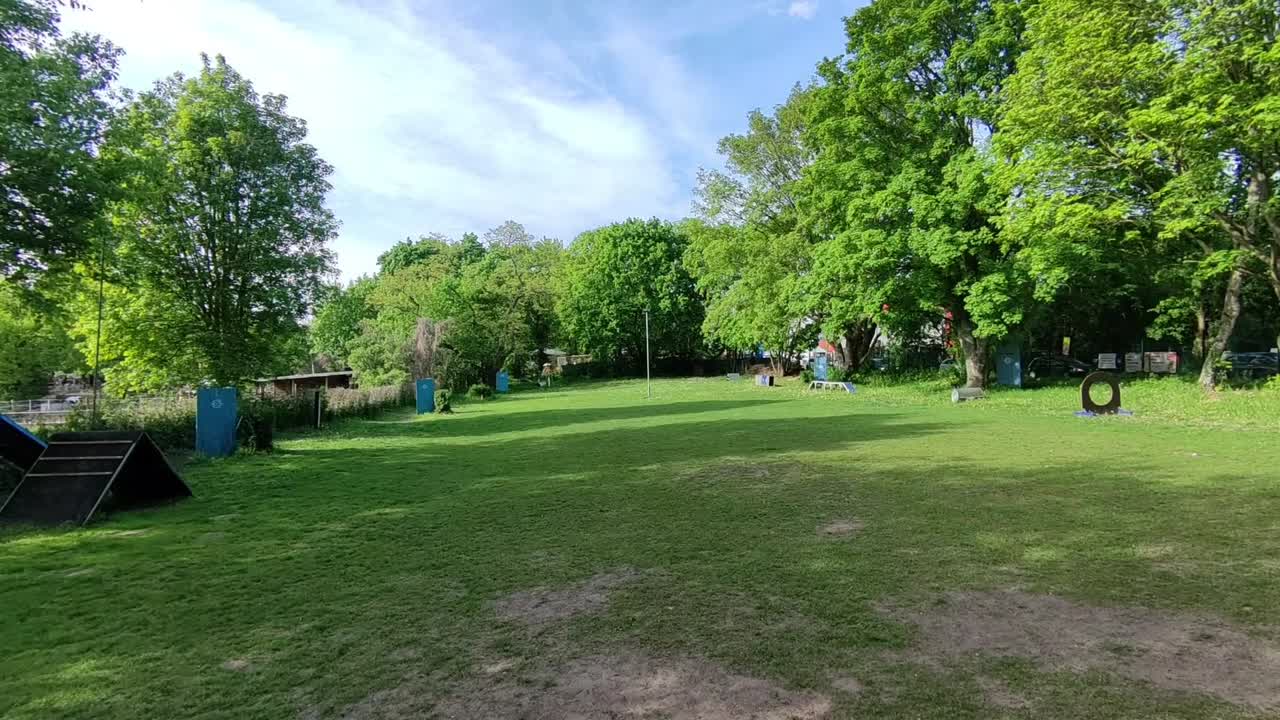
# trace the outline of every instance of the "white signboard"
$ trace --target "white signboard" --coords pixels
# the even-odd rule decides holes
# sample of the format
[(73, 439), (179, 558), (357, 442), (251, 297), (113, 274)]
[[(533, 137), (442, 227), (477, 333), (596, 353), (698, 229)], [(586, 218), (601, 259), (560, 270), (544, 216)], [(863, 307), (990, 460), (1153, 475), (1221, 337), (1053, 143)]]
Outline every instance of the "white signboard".
[(1138, 353), (1127, 353), (1125, 356), (1125, 372), (1132, 372), (1134, 373), (1143, 371), (1142, 355)]
[(1097, 356), (1097, 368), (1104, 370), (1113, 370), (1117, 369), (1117, 354), (1113, 353), (1104, 353)]

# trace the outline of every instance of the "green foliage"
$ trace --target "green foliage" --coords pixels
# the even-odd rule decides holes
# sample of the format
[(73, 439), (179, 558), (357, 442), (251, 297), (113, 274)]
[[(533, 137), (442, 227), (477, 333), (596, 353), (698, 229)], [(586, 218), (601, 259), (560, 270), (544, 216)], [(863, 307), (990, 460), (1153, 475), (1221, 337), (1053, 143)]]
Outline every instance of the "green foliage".
[(284, 96), (260, 94), (219, 56), (191, 79), (175, 74), (130, 104), (113, 125), (101, 154), (119, 169), (128, 192), (110, 207), (117, 249), (110, 260), (113, 308), (111, 382), (123, 376), (132, 387), (165, 387), (177, 382), (231, 384), (265, 374), (312, 304), (332, 260), (327, 246), (338, 224), (324, 205), (331, 169), (305, 141), (306, 124), (286, 113)]
[(467, 392), (467, 396), (475, 399), (486, 400), (493, 396), (493, 388), (486, 384), (478, 383), (470, 386)]
[[(954, 313), (954, 330), (971, 357), (985, 359), (987, 338), (999, 338), (1020, 324), (1034, 285), (1018, 260), (1018, 239), (1004, 234), (997, 219), (1006, 195), (991, 180), (997, 161), (989, 142), (999, 130), (1001, 88), (1013, 71), (1020, 52), (1023, 3), (1012, 0), (880, 0), (854, 13), (847, 21), (848, 53), (842, 58), (821, 64), (809, 111), (809, 138), (818, 152), (801, 188), (806, 225), (824, 241), (815, 249), (811, 282), (826, 289), (842, 315), (876, 318), (900, 329), (916, 326), (945, 309)], [(971, 367), (970, 384), (985, 383), (985, 365)]]
[(452, 413), (452, 407), (451, 403), (453, 394), (451, 390), (446, 388), (440, 388), (435, 391), (434, 398), (435, 407), (434, 412), (438, 414), (448, 414)]
[(707, 305), (702, 329), (707, 338), (731, 348), (746, 349), (763, 344), (775, 360), (793, 356), (812, 340), (806, 330), (815, 322), (830, 320), (835, 334), (842, 334), (850, 319), (830, 317), (829, 309), (813, 291), (814, 287), (805, 280), (811, 271), (812, 239), (798, 221), (796, 187), (813, 154), (801, 141), (808, 94), (797, 87), (787, 103), (770, 115), (754, 110), (748, 117), (748, 133), (724, 137), (718, 145), (728, 170), (700, 172), (697, 208), (701, 220), (688, 221), (680, 227), (690, 240), (683, 259)]
[(557, 311), (565, 332), (578, 348), (591, 354), (598, 360), (636, 368), (643, 360), (645, 349), (645, 310), (650, 312), (651, 349), (655, 356), (696, 357), (703, 347), (699, 329), (703, 319), (703, 307), (694, 283), (682, 261), (688, 238), (678, 227), (655, 219), (648, 221), (633, 219), (583, 233), (572, 243), (558, 281)]
[[(1203, 0), (1162, 0), (1144, 3), (1092, 3), (1085, 0), (1043, 0), (1026, 29), (1031, 46), (1010, 86), (1005, 143), (1013, 158), (1011, 183), (1028, 190), (1013, 208), (1016, 221), (1041, 218), (1037, 253), (1079, 256), (1085, 272), (1094, 258), (1117, 254), (1111, 241), (1123, 237), (1125, 251), (1145, 238), (1167, 268), (1181, 268), (1168, 296), (1157, 304), (1160, 318), (1153, 330), (1164, 337), (1186, 337), (1190, 321), (1216, 306), (1217, 311), (1202, 382), (1211, 386), (1213, 361), (1228, 347), (1239, 317), (1244, 274), (1268, 278), (1280, 299), (1280, 237), (1274, 230), (1280, 220), (1272, 186), (1280, 174), (1280, 158), (1273, 150), (1280, 137), (1280, 110), (1275, 101), (1280, 58), (1275, 51), (1275, 30), (1280, 14), (1277, 4), (1260, 0), (1220, 3)], [(1052, 232), (1053, 218), (1072, 218), (1077, 232)]]
[(110, 112), (110, 84), (115, 78), (119, 51), (100, 37), (77, 34), (63, 37), (58, 30), (58, 4), (50, 0), (5, 0), (0, 3), (0, 235), (0, 280), (29, 288), (51, 271), (64, 271), (89, 248), (98, 233), (103, 202), (112, 191), (112, 178), (96, 156)]
[(84, 402), (70, 414), (63, 425), (43, 428), (41, 434), (64, 431), (73, 432), (97, 430), (145, 431), (161, 448), (174, 449), (191, 449), (195, 447), (195, 403), (193, 398), (174, 398), (164, 401), (140, 403), (136, 401), (104, 397), (99, 399), (98, 416), (96, 420), (90, 404)]
[(326, 292), (317, 307), (314, 318), (309, 326), (310, 352), (330, 358), (336, 367), (349, 366), (353, 343), (360, 334), (362, 323), (375, 317), (374, 308), (368, 303), (368, 297), (376, 285), (376, 279), (362, 276), (345, 287), (333, 286)]
[(444, 236), (436, 233), (415, 240), (408, 238), (397, 243), (378, 257), (378, 262), (381, 272), (390, 274), (427, 261), (449, 250), (449, 240)]
[[(552, 279), (564, 250), (552, 240), (534, 241), (518, 223), (509, 222), (488, 232), (489, 244), (487, 251), (472, 234), (455, 244), (437, 236), (431, 243), (431, 252), (390, 272), (385, 269), (374, 281), (365, 299), (374, 319), (362, 322), (360, 335), (350, 341), (350, 364), (360, 377), (386, 380), (433, 376), (443, 385), (461, 388), (490, 377), (504, 367), (517, 368), (534, 361), (540, 351), (548, 347), (556, 331)], [(443, 330), (439, 354), (427, 368), (417, 337), (423, 319)], [(405, 247), (422, 248), (420, 243)]]
[(54, 371), (74, 371), (82, 369), (84, 364), (65, 328), (64, 319), (59, 315), (31, 301), (11, 285), (0, 285), (0, 399), (24, 399), (44, 396)]

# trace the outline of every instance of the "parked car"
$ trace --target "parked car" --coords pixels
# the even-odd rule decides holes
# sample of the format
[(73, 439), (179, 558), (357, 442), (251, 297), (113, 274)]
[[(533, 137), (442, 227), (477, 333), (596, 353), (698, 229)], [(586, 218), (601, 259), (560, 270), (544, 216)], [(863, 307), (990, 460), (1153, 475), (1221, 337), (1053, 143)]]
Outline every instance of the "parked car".
[(1034, 355), (1026, 364), (1026, 372), (1030, 378), (1061, 377), (1083, 377), (1089, 374), (1092, 370), (1090, 365), (1065, 355), (1046, 355)]
[(1267, 352), (1234, 353), (1228, 352), (1223, 354), (1223, 361), (1230, 364), (1230, 374), (1252, 379), (1261, 379), (1280, 374), (1280, 353)]

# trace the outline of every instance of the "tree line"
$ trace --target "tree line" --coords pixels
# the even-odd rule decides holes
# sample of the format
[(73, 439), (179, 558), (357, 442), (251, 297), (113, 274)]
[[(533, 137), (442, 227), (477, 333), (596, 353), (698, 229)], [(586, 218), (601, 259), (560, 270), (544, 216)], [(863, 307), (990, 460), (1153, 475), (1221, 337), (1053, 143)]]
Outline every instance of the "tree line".
[(724, 168), (699, 172), (692, 217), (679, 222), (628, 220), (584, 233), (568, 244), (531, 235), (515, 221), (455, 239), (433, 234), (399, 242), (379, 258), (377, 273), (339, 287), (329, 246), (340, 225), (324, 202), (332, 169), (306, 141), (306, 122), (289, 114), (285, 96), (260, 93), (221, 57), (207, 58), (195, 76), (174, 75), (135, 95), (114, 86), (120, 50), (99, 37), (60, 34), (55, 0), (13, 0), (0, 6), (0, 224), (0, 395), (42, 389), (51, 371), (101, 367), (114, 393), (206, 383), (230, 384), (310, 367), (352, 367), (366, 384), (394, 383), (433, 373), (456, 387), (541, 365), (549, 347), (587, 353), (616, 367), (635, 367), (643, 350), (646, 312), (659, 357), (698, 358), (763, 347), (778, 361), (813, 346), (822, 332), (848, 368), (862, 368), (886, 337), (898, 348), (940, 337), (963, 362), (968, 385), (986, 384), (993, 344), (1012, 338), (1043, 351), (1072, 336), (1078, 351), (1128, 351), (1146, 340), (1191, 350), (1209, 389), (1226, 349), (1266, 349), (1280, 336), (1280, 206), (1272, 187), (1280, 174), (1279, 7), (1265, 0), (879, 0), (845, 18), (846, 50), (826, 60), (775, 109), (749, 113), (745, 130), (719, 141)]
[(986, 382), (992, 343), (1012, 335), (1034, 340), (1044, 350), (1073, 334), (1099, 350), (1129, 351), (1145, 338), (1191, 349), (1202, 367), (1201, 383), (1212, 389), (1219, 359), (1234, 344), (1261, 350), (1280, 342), (1280, 210), (1273, 187), (1280, 175), (1279, 8), (1273, 0), (1148, 0), (1100, 3), (1087, 0), (878, 0), (846, 19), (846, 54), (820, 62), (815, 76), (772, 113), (751, 113), (747, 132), (721, 141), (727, 170), (702, 174), (691, 266), (707, 299), (707, 332), (735, 344), (754, 337), (784, 349), (807, 322), (817, 322), (857, 366), (875, 329), (906, 338), (943, 319), (965, 362), (968, 385)]

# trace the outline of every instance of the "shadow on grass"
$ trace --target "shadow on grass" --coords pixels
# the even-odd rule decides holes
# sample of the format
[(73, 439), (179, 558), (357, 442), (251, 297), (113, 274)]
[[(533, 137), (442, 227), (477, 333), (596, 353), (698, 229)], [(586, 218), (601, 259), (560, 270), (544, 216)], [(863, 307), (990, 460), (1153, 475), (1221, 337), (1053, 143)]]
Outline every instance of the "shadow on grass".
[[(339, 438), (192, 470), (198, 499), (171, 508), (121, 515), (88, 531), (28, 533), (0, 539), (0, 603), (12, 621), (0, 627), (0, 716), (170, 717), (208, 715), (276, 717), (300, 713), (313, 703), (330, 710), (398, 682), (409, 667), (395, 653), (413, 648), (412, 671), (446, 680), (470, 672), (477, 651), (521, 656), (530, 641), (495, 622), (490, 602), (513, 589), (562, 584), (617, 566), (660, 571), (619, 592), (610, 613), (580, 626), (561, 651), (578, 654), (595, 642), (702, 655), (796, 685), (816, 686), (851, 656), (909, 644), (911, 631), (878, 615), (872, 605), (883, 598), (926, 599), (948, 589), (1017, 585), (1110, 603), (1202, 608), (1243, 619), (1274, 617), (1280, 606), (1264, 560), (1277, 554), (1272, 530), (1280, 498), (1263, 465), (1244, 477), (1200, 469), (1191, 484), (1181, 463), (1156, 464), (1152, 452), (1123, 466), (1043, 461), (1034, 447), (981, 460), (952, 457), (959, 443), (996, 443), (987, 433), (892, 413), (849, 411), (836, 417), (699, 418), (698, 413), (747, 409), (781, 401), (760, 399), (460, 416), (441, 423), (381, 423), (355, 447)], [(816, 528), (836, 518), (857, 518), (865, 529), (847, 541), (823, 537)], [(914, 717), (980, 717), (982, 708), (938, 704), (914, 708)], [(662, 424), (558, 432), (561, 428), (654, 416), (671, 417)], [(1105, 716), (1106, 708), (1085, 697), (1081, 716)], [(221, 668), (231, 658), (251, 664), (248, 673)], [(540, 428), (545, 435), (503, 437), (501, 433)], [(1165, 558), (1202, 563), (1171, 568)], [(1167, 717), (1197, 717), (1173, 707)]]
[[(614, 407), (546, 410), (533, 408), (514, 412), (481, 412), (502, 404), (515, 404), (537, 398), (517, 396), (484, 403), (473, 401), (461, 406), (456, 416), (441, 419), (440, 427), (432, 427), (431, 431), (454, 436), (480, 436), (532, 430), (553, 430), (564, 426), (649, 418), (672, 417), (695, 414), (705, 414), (759, 408), (788, 401), (784, 399), (721, 400), (717, 401), (696, 400), (680, 402), (628, 404)], [(404, 431), (392, 428), (388, 432)]]

